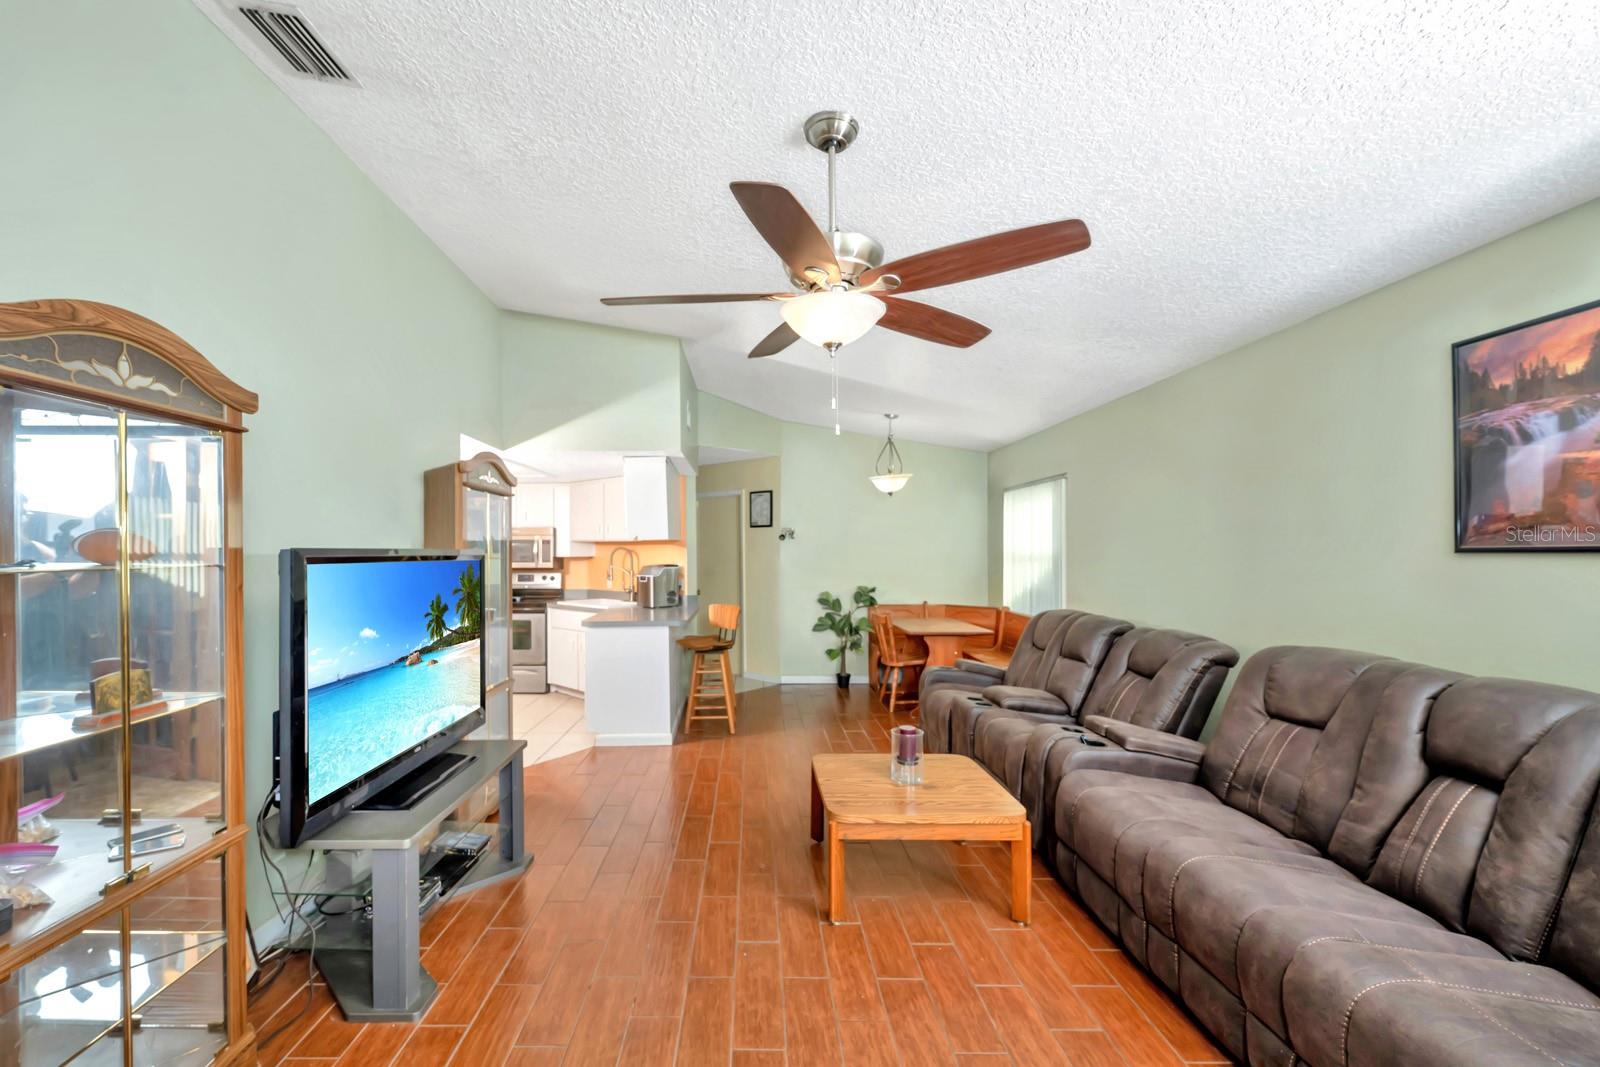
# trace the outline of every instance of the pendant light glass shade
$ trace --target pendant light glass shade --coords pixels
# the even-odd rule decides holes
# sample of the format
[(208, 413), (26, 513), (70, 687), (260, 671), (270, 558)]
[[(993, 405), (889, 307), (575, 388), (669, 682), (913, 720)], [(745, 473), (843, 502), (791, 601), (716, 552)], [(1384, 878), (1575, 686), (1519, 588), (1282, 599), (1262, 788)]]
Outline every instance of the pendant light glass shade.
[(893, 421), (899, 416), (887, 413), (885, 417), (889, 424), (887, 439), (877, 458), (875, 465), (875, 474), (869, 478), (872, 485), (880, 491), (891, 496), (896, 492), (904, 488), (913, 475), (905, 471), (903, 460), (894, 442), (893, 431)]
[(887, 304), (872, 296), (843, 289), (836, 289), (787, 299), (781, 302), (781, 313), (788, 325), (803, 339), (820, 347), (836, 346), (852, 343), (871, 329), (887, 310)]
[(893, 474), (891, 475), (874, 475), (869, 479), (875, 488), (884, 493), (891, 496), (905, 486), (911, 478), (911, 474)]

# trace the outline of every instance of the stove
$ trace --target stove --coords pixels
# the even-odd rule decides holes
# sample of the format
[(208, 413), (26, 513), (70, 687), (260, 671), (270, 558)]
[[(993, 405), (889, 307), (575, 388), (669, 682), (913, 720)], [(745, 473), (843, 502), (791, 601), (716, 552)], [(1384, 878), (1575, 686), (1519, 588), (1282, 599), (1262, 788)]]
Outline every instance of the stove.
[(549, 690), (547, 672), (546, 607), (563, 597), (562, 572), (553, 570), (517, 570), (512, 572), (511, 651), (513, 693), (543, 693)]

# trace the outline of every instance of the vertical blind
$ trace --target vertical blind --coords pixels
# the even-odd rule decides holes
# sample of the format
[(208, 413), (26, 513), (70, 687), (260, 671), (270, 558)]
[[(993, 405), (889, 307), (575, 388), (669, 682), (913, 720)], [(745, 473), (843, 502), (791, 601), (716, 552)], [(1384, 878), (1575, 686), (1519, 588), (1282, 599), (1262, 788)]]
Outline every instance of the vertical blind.
[(1003, 499), (1003, 579), (1004, 603), (1016, 612), (1029, 615), (1064, 607), (1066, 596), (1065, 553), (1065, 476), (1006, 490)]

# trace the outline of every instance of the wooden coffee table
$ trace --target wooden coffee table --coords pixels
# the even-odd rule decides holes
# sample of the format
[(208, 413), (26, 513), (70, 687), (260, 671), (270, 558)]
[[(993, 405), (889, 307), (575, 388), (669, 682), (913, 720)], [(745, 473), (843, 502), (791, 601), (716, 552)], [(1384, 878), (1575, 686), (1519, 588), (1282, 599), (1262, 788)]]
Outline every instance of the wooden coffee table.
[(1018, 923), (1029, 922), (1032, 831), (1023, 806), (971, 758), (952, 754), (924, 755), (924, 782), (916, 786), (900, 786), (889, 779), (889, 753), (865, 754), (818, 754), (812, 759), (811, 838), (827, 846), (828, 918), (836, 923), (843, 912), (845, 840), (1005, 841), (1011, 844), (1011, 918)]

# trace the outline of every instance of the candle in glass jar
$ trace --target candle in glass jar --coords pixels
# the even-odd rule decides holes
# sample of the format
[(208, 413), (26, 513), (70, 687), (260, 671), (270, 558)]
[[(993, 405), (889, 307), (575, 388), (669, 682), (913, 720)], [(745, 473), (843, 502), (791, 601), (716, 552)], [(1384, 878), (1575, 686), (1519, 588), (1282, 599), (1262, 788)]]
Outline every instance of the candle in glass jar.
[(915, 763), (919, 755), (917, 754), (918, 728), (910, 726), (900, 726), (896, 728), (897, 742), (897, 753), (899, 760), (903, 763)]

